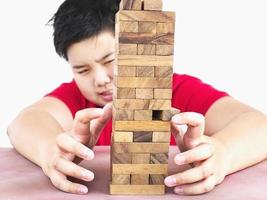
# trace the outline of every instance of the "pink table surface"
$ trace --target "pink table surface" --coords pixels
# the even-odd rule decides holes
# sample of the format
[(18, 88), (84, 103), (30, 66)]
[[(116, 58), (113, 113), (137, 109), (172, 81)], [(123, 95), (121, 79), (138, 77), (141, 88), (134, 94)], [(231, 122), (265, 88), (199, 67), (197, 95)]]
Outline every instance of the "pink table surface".
[[(267, 161), (233, 174), (227, 176), (223, 183), (218, 186), (212, 191), (204, 195), (192, 196), (179, 196), (173, 193), (173, 189), (167, 188), (166, 195), (160, 196), (117, 196), (109, 195), (109, 190), (108, 190), (110, 170), (109, 161), (110, 157), (109, 154), (110, 148), (106, 146), (99, 146), (94, 149), (96, 155), (94, 160), (90, 162), (86, 161), (81, 163), (82, 166), (85, 166), (95, 172), (95, 180), (92, 182), (87, 184), (89, 188), (89, 193), (86, 195), (77, 195), (65, 193), (53, 187), (49, 179), (45, 176), (40, 168), (29, 161), (16, 152), (14, 149), (8, 148), (0, 148), (0, 200), (27, 200), (31, 199), (46, 200), (60, 200), (64, 199), (73, 200), (87, 200), (91, 199), (95, 200), (100, 199), (125, 199), (129, 200), (134, 199), (140, 199), (144, 200), (149, 199), (172, 199), (181, 200), (188, 199), (201, 200), (205, 199), (209, 200), (230, 200), (234, 199), (243, 200), (267, 200)], [(181, 171), (173, 162), (173, 157), (179, 150), (173, 146), (170, 149), (169, 172), (171, 173)]]

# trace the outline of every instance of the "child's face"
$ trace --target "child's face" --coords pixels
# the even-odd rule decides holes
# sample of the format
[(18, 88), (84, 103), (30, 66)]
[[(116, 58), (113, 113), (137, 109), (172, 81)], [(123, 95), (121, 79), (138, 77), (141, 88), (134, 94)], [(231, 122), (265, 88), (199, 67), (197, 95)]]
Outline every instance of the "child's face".
[(74, 78), (82, 94), (89, 100), (100, 106), (103, 106), (112, 101), (113, 68), (115, 63), (115, 41), (113, 33), (108, 31), (106, 31), (101, 33), (96, 37), (91, 38), (71, 45), (67, 52), (68, 59), (71, 66), (74, 74)]

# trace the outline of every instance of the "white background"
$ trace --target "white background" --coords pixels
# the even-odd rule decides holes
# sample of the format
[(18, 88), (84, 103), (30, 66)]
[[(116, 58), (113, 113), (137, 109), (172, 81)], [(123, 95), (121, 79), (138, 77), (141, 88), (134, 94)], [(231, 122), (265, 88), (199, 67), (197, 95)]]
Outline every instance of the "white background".
[[(180, 73), (184, 73), (196, 76), (217, 88), (226, 91), (236, 98), (257, 108), (267, 114), (267, 97), (266, 93), (267, 79), (267, 0), (219, 0), (165, 0), (164, 10), (176, 11), (176, 33), (174, 71)], [(68, 64), (57, 56), (54, 50), (52, 38), (52, 26), (45, 26), (63, 0), (26, 0), (24, 1), (6, 1), (0, 5), (0, 92), (0, 147), (10, 146), (6, 133), (6, 129), (11, 120), (16, 116), (21, 109), (37, 100), (63, 82), (70, 81), (72, 77)]]

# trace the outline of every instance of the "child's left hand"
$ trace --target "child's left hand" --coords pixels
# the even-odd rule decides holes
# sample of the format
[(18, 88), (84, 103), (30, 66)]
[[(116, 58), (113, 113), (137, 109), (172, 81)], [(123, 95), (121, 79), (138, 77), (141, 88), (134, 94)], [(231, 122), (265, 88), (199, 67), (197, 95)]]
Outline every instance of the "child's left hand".
[[(175, 115), (172, 119), (172, 132), (175, 137), (180, 150), (185, 152), (175, 155), (174, 161), (177, 165), (190, 164), (194, 167), (180, 173), (169, 176), (165, 178), (165, 184), (170, 187), (175, 187), (174, 192), (178, 194), (191, 195), (206, 193), (210, 191), (218, 184), (222, 182), (227, 174), (229, 163), (229, 157), (223, 145), (216, 138), (207, 136), (204, 135), (205, 118), (201, 114), (190, 112), (186, 112)], [(188, 130), (182, 130), (186, 128)]]

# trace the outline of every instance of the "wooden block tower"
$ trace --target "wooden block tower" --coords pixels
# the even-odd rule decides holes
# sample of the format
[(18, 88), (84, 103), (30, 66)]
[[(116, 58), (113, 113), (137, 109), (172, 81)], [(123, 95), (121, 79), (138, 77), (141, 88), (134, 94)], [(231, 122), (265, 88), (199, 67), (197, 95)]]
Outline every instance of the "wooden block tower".
[(165, 193), (164, 178), (166, 177), (168, 168), (168, 155), (170, 136), (171, 101), (172, 95), (172, 73), (174, 45), (175, 13), (162, 11), (162, 0), (121, 0), (120, 9), (116, 16), (116, 65), (114, 73), (113, 123), (111, 150), (111, 172), (110, 193), (121, 195), (159, 195)]

